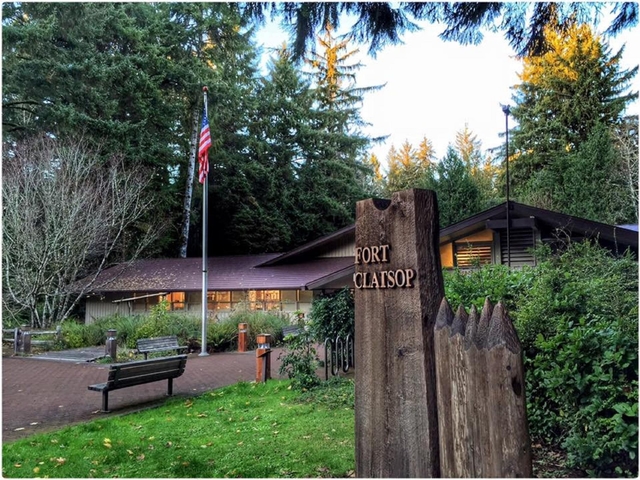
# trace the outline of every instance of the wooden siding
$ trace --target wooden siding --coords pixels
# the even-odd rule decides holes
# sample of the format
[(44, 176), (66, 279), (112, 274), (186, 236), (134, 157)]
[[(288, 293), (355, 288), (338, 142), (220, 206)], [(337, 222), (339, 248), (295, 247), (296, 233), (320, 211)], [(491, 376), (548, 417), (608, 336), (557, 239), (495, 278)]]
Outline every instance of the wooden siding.
[(454, 268), (453, 246), (453, 242), (449, 242), (440, 246), (440, 250), (441, 262), (443, 268)]
[[(521, 267), (526, 265), (535, 266), (535, 258), (532, 252), (537, 240), (537, 234), (535, 230), (529, 228), (525, 229), (510, 229), (510, 263), (512, 267)], [(508, 263), (507, 254), (507, 232), (504, 230), (500, 232), (501, 257), (501, 261), (504, 265)]]
[(120, 294), (108, 294), (103, 296), (88, 297), (86, 301), (85, 316), (85, 323), (90, 324), (94, 323), (96, 319), (118, 313), (126, 315), (133, 313), (130, 309), (129, 302), (117, 303), (112, 302), (125, 297)]
[(353, 257), (355, 254), (355, 239), (344, 239), (339, 243), (333, 246), (331, 249), (324, 252), (318, 258), (344, 257)]

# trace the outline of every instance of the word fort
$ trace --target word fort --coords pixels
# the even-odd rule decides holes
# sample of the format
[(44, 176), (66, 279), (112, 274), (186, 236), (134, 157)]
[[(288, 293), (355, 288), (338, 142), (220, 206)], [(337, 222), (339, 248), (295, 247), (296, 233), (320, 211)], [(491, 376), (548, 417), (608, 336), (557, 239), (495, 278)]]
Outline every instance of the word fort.
[[(398, 269), (375, 272), (355, 272), (353, 278), (355, 289), (366, 289), (405, 288), (411, 288), (415, 285), (411, 282), (415, 277), (416, 273), (414, 269)], [(378, 246), (369, 246), (356, 248), (355, 257), (355, 264), (358, 265), (362, 264), (366, 265), (370, 264), (385, 263), (389, 263), (389, 257), (390, 245), (380, 245)]]

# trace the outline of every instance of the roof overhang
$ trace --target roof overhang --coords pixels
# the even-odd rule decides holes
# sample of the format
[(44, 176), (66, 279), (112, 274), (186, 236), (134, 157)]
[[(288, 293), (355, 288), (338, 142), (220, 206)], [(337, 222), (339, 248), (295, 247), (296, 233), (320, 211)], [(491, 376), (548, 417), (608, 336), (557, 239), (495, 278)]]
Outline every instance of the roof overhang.
[(345, 268), (335, 272), (322, 278), (317, 279), (307, 284), (305, 289), (312, 290), (318, 290), (348, 286), (353, 285), (353, 275), (355, 272), (355, 263)]

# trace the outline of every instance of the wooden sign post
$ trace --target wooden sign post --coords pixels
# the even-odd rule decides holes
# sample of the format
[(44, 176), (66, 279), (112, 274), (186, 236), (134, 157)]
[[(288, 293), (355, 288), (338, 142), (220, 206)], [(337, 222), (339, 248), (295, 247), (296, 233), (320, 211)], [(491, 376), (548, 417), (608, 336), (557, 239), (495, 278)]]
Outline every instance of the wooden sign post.
[(416, 189), (393, 193), (391, 201), (371, 199), (358, 202), (356, 209), (356, 242), (354, 284), (355, 288), (356, 442), (356, 475), (362, 478), (440, 477), (437, 410), (433, 341), (434, 326), (440, 303), (444, 295), (439, 249), (438, 209), (435, 192)]

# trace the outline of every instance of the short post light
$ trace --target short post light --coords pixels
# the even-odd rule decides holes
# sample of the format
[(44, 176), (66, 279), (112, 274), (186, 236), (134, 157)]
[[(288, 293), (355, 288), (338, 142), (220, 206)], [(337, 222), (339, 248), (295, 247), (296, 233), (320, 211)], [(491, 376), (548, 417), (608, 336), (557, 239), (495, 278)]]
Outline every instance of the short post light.
[(247, 323), (240, 323), (238, 326), (238, 352), (243, 353), (247, 351)]
[(271, 378), (270, 372), (271, 336), (270, 334), (257, 334), (257, 341), (258, 345), (256, 351), (256, 383), (265, 382)]
[(111, 357), (115, 362), (117, 359), (117, 330), (113, 329), (107, 329), (107, 337), (105, 347), (105, 354)]

